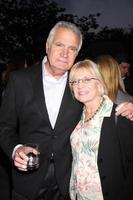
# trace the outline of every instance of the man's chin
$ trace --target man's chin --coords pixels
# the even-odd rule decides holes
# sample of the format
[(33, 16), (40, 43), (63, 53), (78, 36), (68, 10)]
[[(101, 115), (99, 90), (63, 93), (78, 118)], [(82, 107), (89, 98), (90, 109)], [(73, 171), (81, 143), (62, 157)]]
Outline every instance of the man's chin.
[(64, 71), (68, 71), (70, 69), (68, 65), (58, 65), (56, 68), (59, 70)]

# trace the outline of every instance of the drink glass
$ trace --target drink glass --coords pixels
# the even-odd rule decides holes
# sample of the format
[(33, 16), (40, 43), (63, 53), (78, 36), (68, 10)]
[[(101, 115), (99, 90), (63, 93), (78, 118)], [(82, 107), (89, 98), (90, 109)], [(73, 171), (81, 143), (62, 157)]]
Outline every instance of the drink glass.
[[(39, 154), (36, 155), (32, 152), (30, 152), (26, 155), (28, 156), (27, 169), (29, 171), (37, 170), (39, 167)], [(26, 144), (25, 145), (25, 146), (34, 148), (35, 149), (39, 152), (39, 148), (38, 144), (30, 143)]]

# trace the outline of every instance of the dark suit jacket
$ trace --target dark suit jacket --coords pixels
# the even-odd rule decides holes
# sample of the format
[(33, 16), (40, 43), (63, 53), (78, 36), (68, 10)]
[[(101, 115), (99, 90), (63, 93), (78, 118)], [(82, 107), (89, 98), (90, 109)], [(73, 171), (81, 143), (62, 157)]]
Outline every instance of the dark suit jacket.
[[(50, 156), (52, 152), (54, 153), (55, 165), (55, 169), (57, 181), (61, 191), (64, 196), (68, 195), (69, 182), (71, 167), (71, 151), (69, 139), (71, 133), (75, 127), (80, 118), (81, 113), (82, 109), (82, 105), (72, 98), (68, 83), (67, 84), (64, 94), (59, 113), (54, 129), (52, 129), (49, 119), (48, 114), (46, 107), (44, 94), (43, 89), (41, 63), (25, 70), (17, 71), (12, 73), (11, 78), (8, 83), (0, 112), (0, 145), (11, 160), (13, 148), (18, 144), (23, 144), (31, 142), (34, 143), (34, 142), (39, 144), (40, 152), (40, 166), (38, 170), (32, 173), (26, 172), (22, 172), (14, 168), (13, 171), (13, 184), (14, 190), (18, 196), (30, 199), (34, 199), (38, 192), (42, 184), (44, 178), (47, 172), (49, 161)], [(54, 96), (53, 99), (54, 102)]]
[(130, 77), (126, 77), (123, 79), (124, 81), (125, 90), (127, 91), (127, 93), (133, 96), (133, 79), (130, 78)]
[(115, 124), (115, 118), (114, 109), (111, 116), (112, 117), (105, 117), (103, 123), (101, 131), (101, 135), (100, 139), (98, 157), (98, 165), (100, 176), (103, 193), (104, 199), (107, 200), (126, 200), (133, 199), (133, 122), (132, 122), (121, 116), (117, 118), (117, 124)]
[(10, 195), (11, 185), (11, 163), (10, 163), (8, 158), (7, 157), (0, 148), (0, 198), (3, 200), (10, 200), (11, 196), (10, 198), (11, 193)]

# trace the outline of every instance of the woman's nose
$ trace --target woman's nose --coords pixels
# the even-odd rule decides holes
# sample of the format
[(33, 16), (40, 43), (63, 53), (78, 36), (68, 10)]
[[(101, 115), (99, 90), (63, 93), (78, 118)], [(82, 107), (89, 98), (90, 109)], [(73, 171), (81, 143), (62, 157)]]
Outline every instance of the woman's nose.
[(78, 82), (78, 87), (80, 88), (84, 86), (83, 80), (81, 79), (79, 79)]

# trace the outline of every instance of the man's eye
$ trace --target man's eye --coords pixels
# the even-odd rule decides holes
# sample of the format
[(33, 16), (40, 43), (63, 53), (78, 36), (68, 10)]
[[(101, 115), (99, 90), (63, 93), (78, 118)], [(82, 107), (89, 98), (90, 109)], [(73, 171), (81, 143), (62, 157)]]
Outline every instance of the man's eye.
[(60, 46), (64, 46), (60, 43), (55, 43), (55, 46), (62, 47)]
[(72, 50), (70, 51), (77, 52), (77, 48), (73, 47), (72, 47), (68, 49)]

